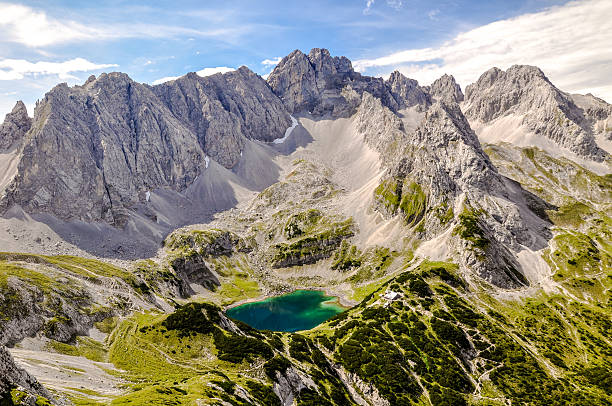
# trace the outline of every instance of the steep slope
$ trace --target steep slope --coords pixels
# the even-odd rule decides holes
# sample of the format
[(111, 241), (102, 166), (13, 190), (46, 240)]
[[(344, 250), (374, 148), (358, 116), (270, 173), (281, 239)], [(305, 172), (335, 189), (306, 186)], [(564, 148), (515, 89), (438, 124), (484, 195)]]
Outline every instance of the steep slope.
[(4, 404), (21, 404), (25, 405), (36, 404), (49, 404), (49, 401), (55, 401), (52, 395), (34, 378), (16, 364), (12, 356), (4, 347), (0, 347), (0, 401)]
[(317, 115), (330, 114), (334, 117), (346, 117), (352, 115), (359, 100), (343, 94), (343, 89), (350, 88), (360, 95), (364, 92), (370, 93), (383, 100), (385, 104), (395, 109), (399, 106), (389, 91), (383, 79), (364, 76), (353, 70), (351, 61), (344, 57), (331, 57), (327, 49), (313, 48), (307, 56), (300, 51), (296, 50), (281, 60), (269, 76), (267, 81), (272, 89), (283, 101), (288, 110), (293, 113), (308, 112)]
[(476, 83), (469, 85), (466, 89), (466, 98), (463, 110), (479, 133), (486, 132), (487, 127), (500, 123), (492, 132), (499, 132), (491, 135), (499, 139), (510, 141), (513, 132), (526, 132), (524, 143), (537, 143), (540, 138), (549, 139), (557, 146), (565, 148), (581, 157), (600, 162), (609, 159), (609, 154), (597, 145), (594, 135), (596, 131), (585, 110), (576, 105), (571, 96), (560, 91), (551, 83), (541, 70), (536, 67), (521, 65), (514, 65), (505, 72), (497, 68), (493, 68), (482, 74)]
[[(65, 85), (58, 85), (38, 104), (32, 129), (27, 135), (16, 177), (2, 197), (2, 206), (5, 210), (16, 203), (29, 213), (50, 213), (63, 220), (104, 221), (120, 227), (126, 224), (130, 212), (146, 205), (150, 190), (163, 189), (182, 192), (207, 168), (209, 156), (228, 168), (235, 167), (247, 138), (270, 140), (281, 136), (290, 124), (288, 115), (262, 79), (243, 67), (235, 72), (203, 79), (194, 74), (154, 89), (134, 82), (127, 75), (115, 73), (89, 79), (84, 85), (70, 88)], [(182, 95), (181, 86), (188, 90)]]
[(428, 107), (431, 103), (431, 98), (424, 89), (419, 86), (417, 81), (412, 79), (407, 78), (398, 71), (393, 71), (386, 83), (399, 109), (409, 108), (415, 106), (419, 106)]
[(269, 142), (281, 137), (287, 128), (291, 126), (291, 121), (280, 100), (275, 96), (262, 78), (244, 66), (233, 72), (205, 77), (201, 77), (194, 73), (188, 74), (176, 80), (152, 87), (152, 90), (172, 113), (188, 128), (196, 135), (204, 151), (213, 159), (228, 168), (234, 167), (238, 162), (245, 145), (245, 138)]
[(464, 94), (452, 75), (444, 74), (443, 76), (437, 79), (429, 86), (425, 88), (431, 95), (434, 99), (447, 102), (454, 102), (459, 103), (464, 100)]
[(26, 107), (22, 101), (18, 101), (12, 111), (6, 115), (4, 122), (0, 126), (0, 150), (4, 150), (9, 148), (18, 141), (22, 140), (24, 136), (29, 130), (32, 124), (32, 120), (28, 115)]
[[(522, 244), (535, 250), (545, 247), (550, 234), (547, 230), (549, 223), (537, 217), (528, 207), (522, 189), (501, 177), (482, 149), (477, 138), (456, 103), (437, 102), (428, 109), (422, 121), (413, 132), (402, 133), (400, 120), (395, 118), (396, 123), (394, 144), (384, 140), (380, 145), (385, 147), (381, 154), (397, 157), (389, 165), (390, 172), (375, 190), (375, 207), (385, 216), (396, 216), (422, 241), (444, 239), (433, 244), (444, 244), (448, 247), (442, 259), (459, 256), (461, 265), (497, 286), (512, 287), (527, 283), (525, 272), (515, 258), (515, 254), (522, 249)], [(365, 127), (364, 134), (370, 134), (368, 124), (375, 111), (388, 117), (387, 122), (394, 120), (393, 115), (375, 100), (371, 98), (370, 103), (379, 105), (360, 118)], [(388, 149), (388, 145), (399, 145), (394, 152)], [(428, 255), (427, 248), (423, 248), (420, 253)]]

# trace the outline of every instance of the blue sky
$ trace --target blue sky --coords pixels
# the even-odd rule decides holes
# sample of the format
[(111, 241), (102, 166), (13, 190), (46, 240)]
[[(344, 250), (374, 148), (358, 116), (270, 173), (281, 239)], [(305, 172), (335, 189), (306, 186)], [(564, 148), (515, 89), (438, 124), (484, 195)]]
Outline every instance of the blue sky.
[[(236, 68), (243, 65), (264, 76), (274, 67), (270, 62), (296, 49), (307, 51), (313, 47), (326, 47), (335, 55), (346, 55), (362, 73), (384, 76), (396, 68), (426, 84), (445, 71), (456, 75), (463, 87), (494, 64), (504, 69), (512, 63), (540, 64), (551, 76), (572, 91), (594, 90), (612, 100), (612, 83), (601, 83), (611, 70), (610, 35), (601, 31), (612, 32), (612, 2), (607, 0), (587, 0), (574, 2), (546, 0), (486, 1), (451, 0), (446, 1), (398, 0), (309, 1), (305, 2), (277, 1), (100, 1), (96, 2), (54, 1), (4, 2), (0, 2), (0, 115), (6, 114), (17, 99), (23, 99), (29, 107), (57, 82), (81, 83), (91, 74), (117, 70), (125, 72), (137, 81), (151, 83), (162, 78), (182, 75), (186, 72), (218, 67)], [(588, 79), (581, 78), (579, 72), (585, 73), (585, 66), (576, 66), (576, 61), (597, 54)], [(559, 68), (558, 57), (567, 58), (570, 50), (577, 54)], [(586, 16), (591, 19), (574, 28)]]

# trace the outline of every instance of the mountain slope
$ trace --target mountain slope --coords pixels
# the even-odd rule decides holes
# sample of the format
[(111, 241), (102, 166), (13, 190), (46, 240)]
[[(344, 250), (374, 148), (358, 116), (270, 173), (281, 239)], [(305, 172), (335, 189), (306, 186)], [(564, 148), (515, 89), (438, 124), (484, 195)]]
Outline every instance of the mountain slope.
[[(505, 72), (497, 68), (493, 68), (482, 74), (476, 83), (469, 85), (466, 89), (466, 100), (463, 108), (467, 117), (485, 127), (503, 119), (508, 129), (507, 134), (522, 128), (536, 139), (543, 138), (552, 140), (554, 144), (567, 149), (582, 157), (599, 162), (609, 159), (609, 153), (598, 146), (595, 140), (595, 135), (598, 130), (588, 112), (576, 105), (570, 95), (562, 92), (551, 83), (541, 70), (536, 67), (521, 65), (514, 65)], [(609, 111), (600, 110), (604, 117), (608, 115)]]

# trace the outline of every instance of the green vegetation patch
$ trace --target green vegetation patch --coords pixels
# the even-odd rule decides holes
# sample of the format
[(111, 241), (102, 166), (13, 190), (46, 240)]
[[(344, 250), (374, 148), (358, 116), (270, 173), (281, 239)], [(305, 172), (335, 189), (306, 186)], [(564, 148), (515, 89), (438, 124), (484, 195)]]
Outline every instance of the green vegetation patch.
[(350, 245), (346, 240), (343, 240), (338, 250), (334, 253), (333, 260), (331, 268), (335, 270), (337, 269), (343, 271), (347, 270), (361, 266), (362, 262), (361, 253), (359, 249), (354, 245)]
[(401, 183), (397, 180), (392, 178), (384, 180), (375, 190), (374, 194), (376, 201), (380, 202), (384, 206), (388, 213), (393, 214), (396, 212), (400, 204), (401, 196)]
[(454, 233), (463, 239), (471, 242), (472, 247), (484, 250), (489, 245), (489, 241), (486, 237), (484, 232), (479, 223), (479, 213), (478, 211), (465, 208), (463, 212), (459, 214), (459, 224), (454, 228)]
[(424, 216), (427, 206), (427, 198), (420, 185), (412, 181), (410, 184), (404, 186), (402, 190), (402, 197), (399, 206), (405, 218), (406, 223), (411, 226), (417, 224)]
[(340, 245), (342, 241), (354, 235), (354, 223), (351, 217), (343, 221), (331, 224), (321, 231), (303, 236), (287, 243), (279, 243), (274, 246), (275, 252), (272, 262), (272, 267), (283, 267), (313, 263), (321, 259), (330, 257), (333, 253)]

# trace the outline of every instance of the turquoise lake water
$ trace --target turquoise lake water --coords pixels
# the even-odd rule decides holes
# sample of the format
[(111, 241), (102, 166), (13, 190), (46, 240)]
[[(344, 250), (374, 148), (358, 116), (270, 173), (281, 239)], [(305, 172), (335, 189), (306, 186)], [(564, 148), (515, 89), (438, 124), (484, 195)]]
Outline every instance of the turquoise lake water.
[(289, 332), (311, 329), (346, 309), (335, 302), (336, 297), (326, 296), (324, 292), (308, 290), (298, 290), (291, 293), (266, 299), (261, 301), (248, 303), (227, 310), (226, 314), (230, 317), (241, 321), (256, 329)]

